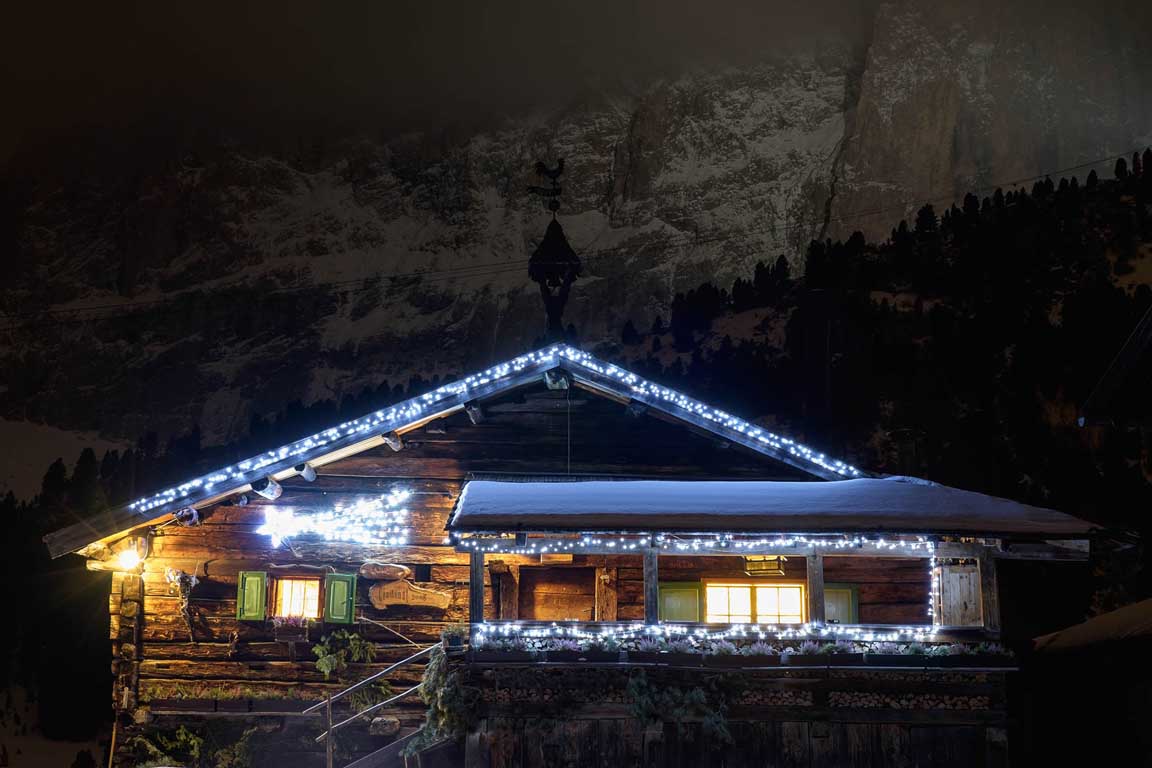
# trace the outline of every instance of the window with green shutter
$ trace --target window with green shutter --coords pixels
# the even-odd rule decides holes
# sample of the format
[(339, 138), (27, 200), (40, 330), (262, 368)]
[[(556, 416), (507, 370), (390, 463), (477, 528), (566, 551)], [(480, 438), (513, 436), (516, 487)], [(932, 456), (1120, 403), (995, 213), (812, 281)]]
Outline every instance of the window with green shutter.
[(325, 577), (324, 623), (351, 624), (354, 620), (354, 609), (356, 586), (356, 576), (352, 574), (330, 574)]
[(238, 575), (237, 620), (256, 621), (263, 621), (266, 617), (267, 577), (266, 572), (242, 571)]

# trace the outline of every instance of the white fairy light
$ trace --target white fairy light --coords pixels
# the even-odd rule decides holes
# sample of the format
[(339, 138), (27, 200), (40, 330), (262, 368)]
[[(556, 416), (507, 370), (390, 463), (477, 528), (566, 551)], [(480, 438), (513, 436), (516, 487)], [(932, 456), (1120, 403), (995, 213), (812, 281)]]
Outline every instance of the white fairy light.
[(865, 642), (932, 642), (936, 636), (936, 627), (927, 625), (894, 626), (890, 627), (803, 624), (791, 625), (734, 624), (726, 627), (711, 628), (671, 624), (648, 625), (641, 623), (623, 624), (609, 627), (603, 626), (593, 630), (581, 627), (578, 623), (524, 626), (521, 622), (483, 622), (473, 625), (474, 635), (482, 646), (486, 636), (499, 637), (520, 637), (534, 640), (560, 638), (582, 639), (609, 638), (622, 642), (652, 638), (688, 640), (698, 645), (721, 640), (764, 640), (771, 639), (784, 641), (825, 640), (832, 638)]
[(265, 522), (256, 532), (270, 536), (274, 547), (278, 547), (283, 540), (305, 534), (315, 534), (327, 541), (337, 541), (368, 545), (404, 546), (408, 541), (408, 509), (405, 505), (411, 494), (406, 490), (397, 490), (377, 498), (359, 500), (349, 505), (336, 505), (332, 509), (318, 512), (300, 513), (291, 508), (270, 506), (265, 509)]
[(607, 548), (631, 551), (653, 547), (665, 552), (698, 552), (774, 550), (784, 550), (808, 547), (830, 551), (865, 549), (903, 554), (933, 553), (936, 544), (922, 535), (912, 539), (898, 539), (870, 538), (863, 536), (833, 536), (813, 537), (802, 535), (779, 535), (742, 538), (740, 533), (719, 533), (705, 537), (701, 536), (682, 538), (670, 533), (661, 533), (651, 536), (643, 535), (579, 534), (579, 538), (561, 539), (548, 539), (543, 542), (535, 542), (530, 538), (518, 545), (512, 536), (481, 537), (473, 536), (467, 537), (453, 531), (451, 538), (458, 546), (481, 552), (527, 555), (578, 552), (582, 550)]
[(228, 492), (252, 481), (258, 473), (271, 474), (294, 467), (331, 451), (334, 444), (349, 445), (376, 435), (390, 434), (432, 414), (463, 405), (484, 392), (479, 390), (535, 372), (542, 372), (561, 365), (578, 376), (582, 372), (608, 379), (625, 389), (634, 400), (709, 422), (717, 428), (731, 432), (768, 452), (785, 454), (791, 458), (846, 478), (859, 477), (862, 473), (852, 466), (673, 390), (658, 385), (617, 366), (604, 363), (587, 353), (567, 345), (555, 345), (523, 355), (405, 401), (356, 419), (345, 422), (302, 439), (132, 502), (127, 508), (141, 514), (168, 505), (194, 503), (195, 499)]

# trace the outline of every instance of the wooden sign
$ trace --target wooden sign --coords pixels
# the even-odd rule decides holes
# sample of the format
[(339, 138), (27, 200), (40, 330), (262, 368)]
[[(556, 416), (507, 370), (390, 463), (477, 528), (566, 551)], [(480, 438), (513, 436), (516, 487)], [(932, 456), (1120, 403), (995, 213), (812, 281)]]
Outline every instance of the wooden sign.
[(404, 605), (430, 607), (441, 609), (447, 609), (452, 597), (448, 594), (415, 586), (408, 581), (398, 580), (376, 583), (369, 589), (369, 600), (376, 609), (384, 609), (393, 605)]
[(411, 569), (404, 565), (384, 563), (373, 561), (363, 563), (359, 570), (360, 577), (368, 580), (391, 581), (406, 579), (413, 575)]

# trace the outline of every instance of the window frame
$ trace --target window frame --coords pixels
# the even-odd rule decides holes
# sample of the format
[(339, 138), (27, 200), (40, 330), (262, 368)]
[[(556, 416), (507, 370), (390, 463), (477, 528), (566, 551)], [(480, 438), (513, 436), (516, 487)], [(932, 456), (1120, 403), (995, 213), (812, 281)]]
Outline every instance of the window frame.
[(709, 586), (734, 586), (750, 588), (750, 602), (751, 620), (747, 623), (764, 624), (785, 624), (784, 622), (762, 621), (757, 618), (756, 587), (801, 587), (801, 608), (800, 621), (795, 623), (790, 622), (786, 625), (793, 626), (808, 622), (808, 585), (805, 579), (783, 579), (779, 578), (747, 579), (716, 577), (701, 579), (702, 617), (705, 623), (719, 624), (728, 623), (745, 623), (743, 622), (708, 622), (708, 606), (707, 591)]

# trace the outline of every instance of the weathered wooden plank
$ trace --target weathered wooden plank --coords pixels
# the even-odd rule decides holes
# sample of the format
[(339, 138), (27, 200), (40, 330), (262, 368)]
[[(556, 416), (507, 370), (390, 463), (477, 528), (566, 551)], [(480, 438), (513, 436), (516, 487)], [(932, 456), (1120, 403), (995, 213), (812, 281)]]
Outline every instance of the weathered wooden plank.
[(615, 568), (602, 567), (596, 569), (595, 590), (595, 605), (594, 620), (599, 621), (604, 621), (608, 622), (617, 620), (617, 573)]
[(777, 725), (776, 737), (778, 764), (780, 768), (810, 768), (810, 744), (809, 723), (804, 721), (779, 721)]
[(818, 553), (807, 557), (807, 585), (808, 607), (808, 621), (815, 623), (824, 623), (825, 615), (824, 568), (824, 557)]
[(1000, 608), (996, 561), (990, 556), (982, 556), (977, 559), (980, 587), (982, 622), (985, 629), (995, 633), (1000, 631)]
[(520, 566), (506, 566), (506, 571), (498, 575), (499, 606), (497, 614), (501, 620), (515, 620), (520, 617), (519, 608), (520, 601), (519, 580)]
[(658, 550), (654, 548), (648, 548), (643, 555), (644, 607), (644, 620), (646, 624), (657, 624), (659, 620), (659, 585)]
[(880, 765), (892, 768), (912, 768), (914, 761), (911, 750), (909, 726), (904, 724), (888, 723), (880, 723), (876, 726), (878, 730), (878, 747), (880, 758)]
[[(332, 682), (315, 668), (314, 658), (300, 662), (278, 661), (254, 661), (250, 662), (217, 660), (209, 661), (197, 660), (145, 659), (140, 662), (139, 672), (142, 679), (196, 680), (267, 681), (315, 683)], [(415, 663), (402, 667), (389, 674), (389, 681), (398, 686), (404, 684), (408, 687), (420, 681), (423, 668)], [(372, 665), (350, 664), (342, 680), (355, 681), (368, 676), (378, 668)]]
[(482, 622), (484, 618), (485, 595), (484, 582), (485, 567), (484, 562), (485, 556), (483, 552), (474, 551), (469, 554), (470, 573), (468, 621), (473, 624)]

